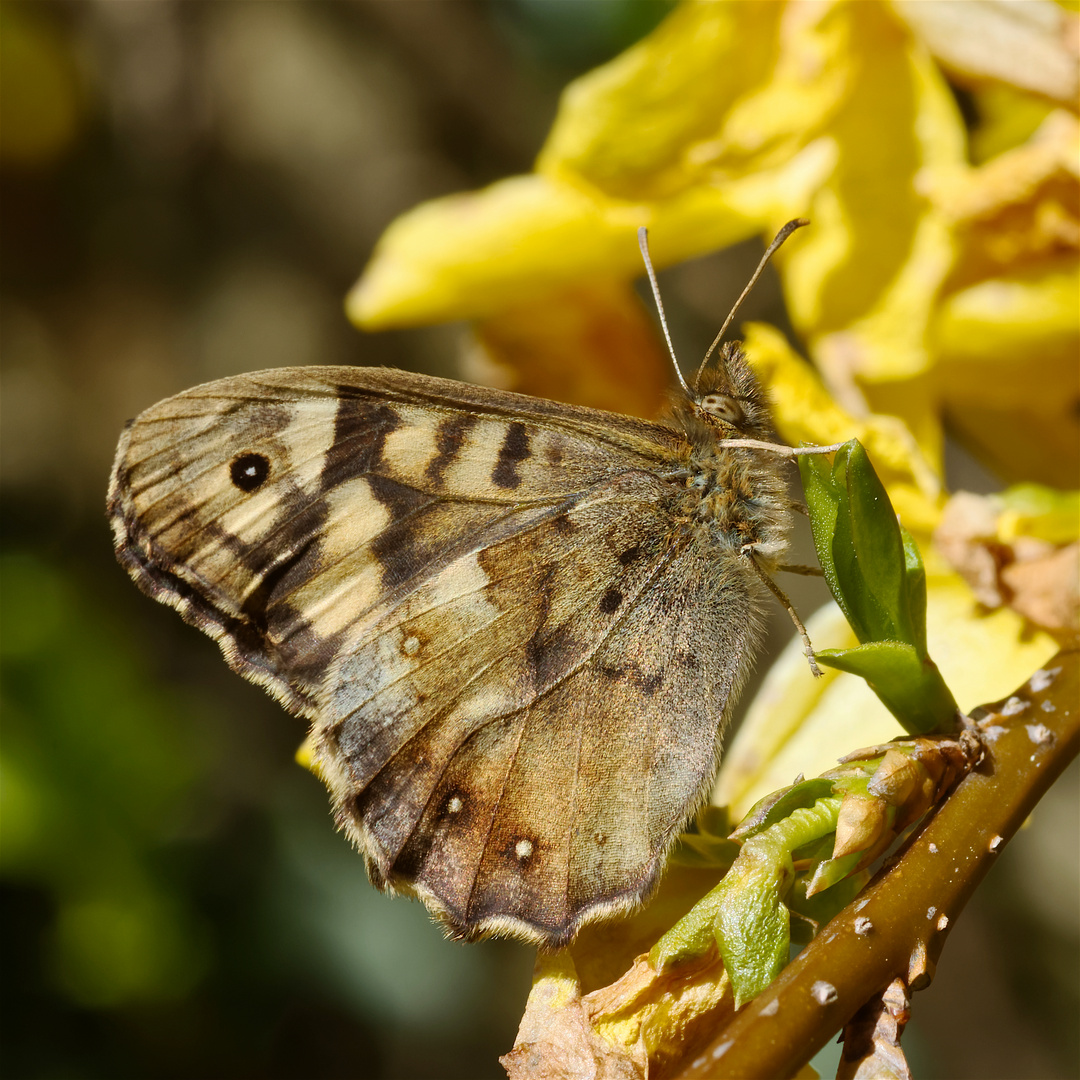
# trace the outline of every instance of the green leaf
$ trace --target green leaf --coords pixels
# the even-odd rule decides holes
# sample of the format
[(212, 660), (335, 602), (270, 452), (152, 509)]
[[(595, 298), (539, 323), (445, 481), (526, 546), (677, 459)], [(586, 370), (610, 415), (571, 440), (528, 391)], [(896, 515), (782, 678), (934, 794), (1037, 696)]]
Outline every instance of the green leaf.
[(725, 969), (732, 981), (736, 1008), (760, 993), (782, 969), (788, 960), (790, 943), (790, 915), (782, 899), (795, 878), (789, 852), (766, 845), (755, 845), (760, 835), (746, 845), (740, 858), (719, 887), (728, 886), (717, 909), (714, 931)]
[(861, 644), (854, 649), (816, 653), (821, 663), (862, 676), (908, 732), (918, 734), (950, 726), (958, 707), (928, 653), (926, 634), (926, 577), (920, 553), (914, 539), (899, 525), (885, 489), (862, 446), (854, 439), (840, 448), (831, 467), (814, 454), (799, 458), (816, 550), (828, 585)]
[(905, 563), (905, 579), (908, 614), (913, 633), (912, 643), (920, 657), (926, 658), (928, 654), (926, 636), (926, 606), (927, 602), (926, 575), (918, 545), (908, 531), (901, 524), (900, 529), (902, 537)]
[(835, 831), (841, 800), (833, 797), (817, 799), (811, 807), (799, 807), (745, 842), (725, 878), (654, 945), (649, 961), (657, 971), (685, 959), (703, 955), (715, 939), (733, 986), (737, 1006), (750, 999), (768, 984), (782, 968), (788, 959), (790, 936), (789, 913), (783, 901), (795, 877), (791, 853)]
[(820, 777), (802, 781), (794, 785), (769, 794), (753, 806), (740, 823), (730, 834), (732, 839), (743, 842), (790, 815), (795, 809), (812, 807), (819, 799), (833, 795), (833, 781)]
[[(832, 539), (835, 533), (844, 491), (835, 483), (832, 466), (822, 455), (801, 455), (797, 461), (808, 511), (815, 547), (824, 576), (832, 594), (858, 637), (862, 640), (859, 630), (855, 626), (856, 614), (850, 609), (839, 580), (832, 555)], [(837, 458), (845, 451), (843, 447), (837, 453)]]
[(655, 971), (662, 971), (681, 963), (698, 959), (708, 953), (716, 943), (715, 932), (716, 908), (713, 899), (717, 889), (713, 889), (655, 943), (649, 954), (649, 962)]
[(908, 580), (908, 565), (917, 574), (923, 572), (915, 543), (901, 531), (885, 489), (858, 440), (852, 440), (839, 450), (831, 467), (819, 455), (803, 455), (799, 461), (815, 545), (829, 587), (860, 641), (895, 640), (916, 644), (920, 633), (913, 624), (912, 589), (918, 582)]
[(958, 708), (957, 704), (934, 662), (927, 656), (920, 657), (915, 646), (891, 641), (877, 641), (842, 650), (824, 650), (815, 654), (820, 663), (863, 677), (880, 699), (910, 734), (924, 734), (937, 729), (946, 729), (952, 722)]
[(854, 441), (847, 453), (839, 452), (833, 469), (837, 482), (846, 485), (847, 499), (841, 506), (834, 543), (834, 554), (841, 582), (845, 585), (869, 630), (866, 640), (890, 640), (913, 641), (907, 617), (904, 548), (896, 516), (884, 487), (873, 468), (861, 444)]

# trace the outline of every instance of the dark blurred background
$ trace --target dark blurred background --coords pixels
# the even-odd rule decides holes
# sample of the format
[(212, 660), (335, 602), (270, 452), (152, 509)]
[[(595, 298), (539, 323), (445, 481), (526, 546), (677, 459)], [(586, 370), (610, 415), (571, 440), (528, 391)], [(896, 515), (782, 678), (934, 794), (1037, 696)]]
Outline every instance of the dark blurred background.
[[(225, 668), (214, 643), (138, 593), (114, 561), (103, 511), (106, 480), (122, 422), (160, 398), (207, 379), (278, 364), (380, 363), (439, 373), (455, 372), (463, 329), (449, 326), (364, 337), (345, 321), (341, 302), (387, 223), (418, 201), (530, 169), (567, 79), (616, 54), (662, 18), (669, 5), (641, 0), (201, 2), (197, 0), (0, 3), (0, 358), (3, 364), (2, 740), (0, 744), (2, 1069), (8, 1079), (501, 1077), (496, 1057), (510, 1048), (529, 985), (533, 951), (516, 943), (447, 944), (419, 904), (386, 899), (367, 886), (362, 861), (332, 829), (323, 785), (293, 762), (303, 726)], [(921, 1077), (1076, 1076), (1076, 878), (1075, 768), (1008, 851), (951, 937), (936, 983), (917, 998), (908, 1048)], [(667, 274), (675, 318), (705, 342), (761, 248), (755, 243)], [(767, 284), (749, 315), (783, 321), (776, 288)]]

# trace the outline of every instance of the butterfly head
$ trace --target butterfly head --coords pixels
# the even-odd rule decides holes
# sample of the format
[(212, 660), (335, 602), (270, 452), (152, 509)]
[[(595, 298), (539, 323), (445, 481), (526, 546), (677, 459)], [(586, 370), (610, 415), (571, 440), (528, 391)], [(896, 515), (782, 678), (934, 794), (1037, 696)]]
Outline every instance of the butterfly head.
[(699, 419), (725, 436), (735, 437), (766, 438), (770, 430), (767, 398), (750, 368), (738, 342), (730, 342), (700, 368), (695, 378), (688, 403), (690, 411)]
[(707, 352), (691, 387), (686, 381), (679, 366), (668, 328), (656, 276), (649, 253), (647, 228), (638, 229), (639, 245), (672, 362), (684, 395), (674, 408), (675, 417), (693, 445), (722, 439), (743, 437), (764, 440), (771, 435), (767, 399), (746, 361), (739, 342), (729, 342), (716, 351), (742, 303), (760, 276), (771, 257), (793, 231), (810, 223), (804, 219), (793, 219), (783, 227), (766, 250), (748, 284), (736, 301)]

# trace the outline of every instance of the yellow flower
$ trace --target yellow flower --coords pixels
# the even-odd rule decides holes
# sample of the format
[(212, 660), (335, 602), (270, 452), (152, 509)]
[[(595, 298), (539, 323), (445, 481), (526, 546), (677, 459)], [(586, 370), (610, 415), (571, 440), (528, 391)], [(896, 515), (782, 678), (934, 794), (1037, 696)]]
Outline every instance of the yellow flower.
[[(685, 3), (639, 44), (569, 86), (533, 173), (423, 205), (391, 225), (347, 302), (351, 318), (367, 329), (446, 319), (474, 318), (481, 369), (514, 388), (644, 415), (653, 413), (671, 376), (630, 283), (641, 271), (634, 233), (648, 225), (658, 268), (773, 230), (795, 215), (813, 223), (776, 257), (790, 316), (821, 376), (805, 365), (775, 330), (747, 327), (747, 353), (774, 397), (777, 429), (790, 442), (861, 438), (904, 524), (918, 538), (928, 561), (931, 638), (942, 657), (975, 634), (982, 670), (1015, 681), (1049, 654), (1053, 644), (1006, 611), (987, 617), (930, 542), (946, 500), (941, 477), (944, 415), (1006, 475), (1073, 486), (1077, 472), (1080, 328), (1077, 273), (1078, 127), (1074, 114), (1044, 103), (1047, 98), (1068, 102), (1076, 67), (1046, 11), (1014, 27), (1042, 68), (1032, 73), (1001, 54), (996, 10), (973, 3), (936, 16), (915, 4), (833, 0), (821, 3)], [(966, 131), (940, 63), (974, 83), (973, 99), (990, 117), (980, 145), (1000, 151), (979, 165), (968, 162)], [(863, 707), (864, 685), (852, 676), (830, 673), (826, 687), (807, 683), (784, 693), (826, 698), (833, 718)], [(968, 687), (969, 672), (938, 659), (965, 706), (1008, 686)], [(884, 715), (847, 734), (857, 742), (873, 742)], [(814, 712), (808, 697), (799, 705), (804, 722)], [(830, 739), (828, 755), (852, 749)], [(957, 34), (973, 45), (958, 55)]]
[[(640, 415), (655, 413), (671, 373), (631, 284), (642, 272), (634, 233), (647, 225), (655, 264), (661, 268), (776, 229), (794, 216), (813, 221), (776, 259), (791, 321), (817, 371), (807, 366), (777, 331), (756, 324), (746, 329), (747, 354), (774, 397), (777, 430), (789, 442), (863, 441), (902, 521), (920, 542), (927, 564), (929, 649), (963, 709), (1008, 693), (1056, 650), (1055, 642), (1007, 607), (989, 613), (931, 542), (946, 503), (942, 466), (945, 418), (1009, 478), (1076, 486), (1079, 319), (1077, 308), (1077, 125), (1068, 88), (1077, 68), (1051, 18), (1024, 22), (1023, 39), (1043, 59), (1037, 72), (1002, 57), (994, 5), (923, 5), (877, 0), (792, 3), (683, 3), (644, 41), (569, 86), (533, 173), (419, 206), (389, 227), (347, 302), (348, 315), (365, 330), (444, 320), (474, 319), (479, 364), (504, 386)], [(656, 903), (619, 927), (589, 927), (574, 948), (541, 968), (519, 1041), (523, 1048), (557, 1022), (574, 1031), (583, 1054), (612, 1053), (657, 1065), (667, 1052), (668, 1029), (731, 1006), (726, 983), (714, 968), (702, 973), (684, 1017), (674, 1003), (690, 997), (632, 962), (668, 925), (665, 896), (685, 906), (694, 896), (681, 866), (670, 874)], [(899, 735), (897, 723), (859, 678), (832, 670), (815, 682), (795, 642), (768, 676), (726, 758), (715, 797), (740, 813), (767, 791), (828, 768), (840, 754)], [(943, 71), (962, 71), (987, 122), (975, 132), (978, 165), (969, 160), (967, 131)], [(807, 621), (816, 645), (842, 647), (855, 642), (831, 605)], [(1011, 505), (1018, 530), (1061, 530)], [(949, 9), (947, 29), (923, 8)]]

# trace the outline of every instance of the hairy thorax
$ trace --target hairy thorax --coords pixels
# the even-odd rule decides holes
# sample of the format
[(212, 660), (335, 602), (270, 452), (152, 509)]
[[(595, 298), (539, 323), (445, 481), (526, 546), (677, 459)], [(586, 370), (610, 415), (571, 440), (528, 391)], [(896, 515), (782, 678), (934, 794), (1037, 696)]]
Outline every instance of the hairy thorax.
[(700, 542), (740, 554), (749, 545), (761, 568), (771, 571), (780, 563), (787, 548), (791, 506), (783, 473), (787, 466), (781, 457), (764, 449), (727, 447), (727, 439), (751, 438), (768, 442), (774, 441), (763, 409), (741, 430), (715, 422), (689, 401), (673, 411), (673, 420), (686, 440), (671, 478), (680, 488), (677, 517), (695, 531)]
[(697, 467), (685, 478), (679, 516), (704, 533), (703, 540), (739, 551), (749, 544), (759, 562), (769, 570), (780, 560), (786, 548), (790, 521), (785, 485), (776, 475), (777, 459), (760, 463), (761, 451), (722, 451), (711, 461), (696, 462)]

